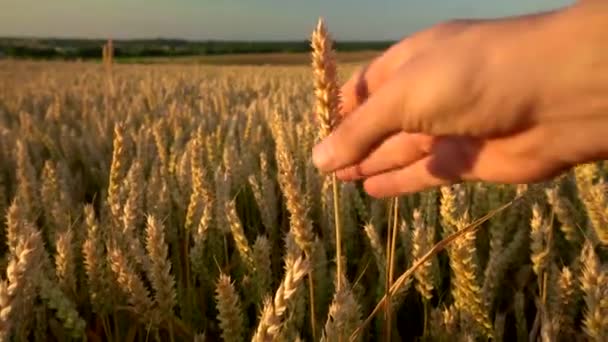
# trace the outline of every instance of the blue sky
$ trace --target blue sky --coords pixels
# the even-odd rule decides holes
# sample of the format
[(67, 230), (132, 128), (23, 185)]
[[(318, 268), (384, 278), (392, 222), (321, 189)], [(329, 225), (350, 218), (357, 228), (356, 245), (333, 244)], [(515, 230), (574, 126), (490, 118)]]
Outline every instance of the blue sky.
[(352, 0), (131, 0), (0, 0), (0, 36), (16, 36), (116, 38), (141, 38), (234, 39), (257, 40), (307, 39), (319, 16), (324, 16), (334, 37), (341, 40), (371, 40), (396, 39), (446, 19), (472, 17), (494, 17), (514, 15), (561, 7), (570, 4), (572, 0)]

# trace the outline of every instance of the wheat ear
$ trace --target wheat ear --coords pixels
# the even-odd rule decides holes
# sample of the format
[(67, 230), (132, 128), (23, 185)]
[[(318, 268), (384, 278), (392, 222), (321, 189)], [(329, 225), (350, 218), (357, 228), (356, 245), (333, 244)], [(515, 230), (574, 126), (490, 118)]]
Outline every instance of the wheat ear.
[(309, 273), (310, 269), (308, 261), (302, 257), (298, 257), (286, 270), (285, 276), (275, 294), (273, 301), (268, 298), (265, 299), (260, 321), (252, 340), (254, 342), (261, 342), (274, 341), (279, 335), (284, 318), (287, 310), (288, 302), (292, 300), (295, 293), (303, 278)]
[(243, 340), (244, 332), (244, 319), (240, 299), (229, 276), (221, 273), (216, 285), (216, 299), (218, 311), (218, 317), (222, 331), (222, 337), (224, 341), (231, 341), (238, 342)]
[(174, 306), (175, 308), (177, 295), (175, 287), (176, 282), (171, 272), (171, 264), (168, 253), (168, 247), (165, 240), (164, 225), (153, 216), (148, 216), (146, 228), (146, 247), (150, 263), (150, 268), (148, 272), (151, 283), (155, 293), (155, 300), (162, 314), (169, 320), (172, 316)]
[(606, 294), (608, 291), (608, 277), (605, 270), (602, 270), (598, 255), (595, 253), (593, 245), (587, 240), (581, 252), (581, 261), (583, 265), (583, 269), (580, 281), (584, 296), (585, 306), (586, 304), (583, 321), (585, 333), (594, 341), (606, 341), (608, 338), (608, 306), (606, 303)]
[(23, 295), (29, 279), (38, 269), (36, 263), (39, 253), (36, 249), (35, 237), (33, 234), (26, 240), (21, 239), (16, 243), (14, 253), (9, 262), (6, 272), (7, 280), (0, 281), (0, 341), (9, 341), (14, 323), (14, 315), (20, 310), (23, 304)]

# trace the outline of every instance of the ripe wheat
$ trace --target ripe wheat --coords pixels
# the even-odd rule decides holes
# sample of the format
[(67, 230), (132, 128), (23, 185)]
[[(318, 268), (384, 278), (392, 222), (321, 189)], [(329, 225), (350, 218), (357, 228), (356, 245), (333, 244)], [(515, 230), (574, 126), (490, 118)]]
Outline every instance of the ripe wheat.
[(111, 44), (106, 45), (104, 64), (60, 62), (0, 61), (0, 212), (0, 265), (5, 276), (0, 280), (0, 341), (106, 340), (145, 339), (177, 341), (275, 341), (416, 340), (476, 339), (513, 340), (571, 340), (579, 335), (590, 341), (604, 341), (608, 335), (608, 207), (606, 162), (582, 165), (558, 178), (541, 184), (513, 186), (468, 182), (386, 201), (367, 197), (358, 184), (341, 182), (316, 172), (309, 154), (314, 143), (331, 132), (339, 121), (340, 101), (337, 85), (358, 66), (337, 64), (327, 24), (320, 20), (311, 39), (311, 66), (274, 66), (126, 65), (114, 63)]

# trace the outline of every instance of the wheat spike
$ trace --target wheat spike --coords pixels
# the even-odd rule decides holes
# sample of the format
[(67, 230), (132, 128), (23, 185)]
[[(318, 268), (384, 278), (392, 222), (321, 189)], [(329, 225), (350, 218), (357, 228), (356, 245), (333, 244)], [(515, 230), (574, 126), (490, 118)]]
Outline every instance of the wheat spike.
[[(430, 227), (425, 227), (420, 210), (416, 209), (413, 213), (413, 227), (412, 242), (413, 246), (412, 253), (412, 258), (416, 260), (423, 256), (431, 247), (434, 243), (434, 238), (431, 234)], [(432, 299), (435, 280), (435, 274), (433, 270), (434, 264), (437, 261), (433, 258), (424, 262), (424, 264), (413, 273), (416, 280), (416, 289), (421, 295), (427, 301)]]
[(19, 239), (20, 234), (22, 234), (25, 228), (23, 224), (23, 220), (26, 214), (23, 210), (23, 208), (18, 200), (13, 200), (7, 211), (6, 216), (6, 241), (9, 253), (14, 254), (16, 250)]
[(19, 200), (27, 219), (30, 221), (35, 221), (39, 214), (38, 185), (36, 171), (32, 163), (27, 144), (26, 141), (18, 140), (16, 146), (16, 157), (17, 165), (16, 174), (18, 185), (16, 198)]
[(71, 229), (69, 229), (64, 232), (59, 234), (56, 245), (57, 247), (57, 252), (55, 256), (55, 260), (56, 274), (59, 281), (59, 286), (65, 294), (71, 297), (76, 294), (76, 263), (73, 242), (73, 233)]
[(276, 151), (276, 157), (279, 171), (278, 176), (279, 182), (286, 200), (286, 206), (290, 213), (290, 230), (292, 231), (298, 245), (305, 253), (309, 254), (314, 240), (314, 235), (311, 222), (308, 216), (307, 204), (301, 195), (302, 191), (300, 182), (297, 177), (297, 173), (284, 138), (284, 133), (278, 132), (276, 139), (277, 146)]
[(550, 245), (548, 240), (550, 236), (550, 227), (543, 217), (538, 204), (534, 204), (532, 208), (532, 217), (530, 225), (531, 229), (531, 257), (533, 264), (533, 268), (537, 276), (541, 277), (543, 271), (547, 270), (550, 260)]
[(199, 276), (203, 276), (205, 273), (204, 267), (205, 263), (204, 257), (205, 243), (207, 239), (209, 227), (212, 220), (213, 204), (208, 202), (203, 211), (199, 223), (195, 232), (194, 233), (194, 245), (190, 252), (189, 256), (193, 271)]
[(320, 18), (315, 29), (312, 34), (311, 42), (312, 50), (312, 66), (314, 74), (314, 86), (316, 102), (315, 110), (320, 128), (319, 134), (321, 138), (327, 136), (335, 125), (339, 114), (339, 90), (337, 80), (337, 74), (332, 39), (328, 31), (324, 19)]
[(122, 224), (122, 231), (120, 237), (115, 235), (111, 237), (120, 243), (126, 253), (127, 257), (135, 261), (135, 270), (150, 269), (150, 261), (141, 242), (142, 232), (140, 225), (141, 218), (143, 217), (143, 206), (142, 201), (143, 197), (142, 190), (144, 188), (143, 184), (142, 166), (139, 161), (134, 161), (128, 172), (126, 185), (124, 183), (124, 189), (128, 194), (125, 201), (121, 218)]
[(171, 263), (169, 259), (168, 248), (165, 240), (164, 225), (153, 216), (147, 216), (146, 243), (146, 247), (151, 267), (148, 271), (149, 277), (155, 292), (154, 297), (160, 311), (166, 318), (170, 318), (176, 303), (177, 294), (175, 289), (176, 283), (171, 271)]
[(222, 331), (222, 337), (224, 341), (242, 341), (244, 336), (244, 320), (240, 300), (236, 291), (231, 281), (230, 277), (224, 274), (220, 274), (219, 280), (217, 281), (216, 288), (216, 299), (218, 311), (218, 317)]
[(128, 300), (133, 310), (140, 315), (140, 319), (147, 323), (151, 323), (156, 324), (158, 320), (158, 316), (151, 299), (150, 295), (141, 278), (135, 272), (133, 268), (128, 262), (123, 252), (116, 247), (110, 246), (108, 252), (111, 268), (115, 275), (117, 281), (121, 288), (128, 296)]
[(259, 299), (265, 298), (271, 287), (272, 274), (271, 265), (271, 245), (268, 239), (264, 236), (258, 236), (253, 246), (253, 258), (256, 272), (254, 274), (255, 279), (254, 281), (256, 285), (258, 294), (257, 295)]
[(122, 180), (126, 174), (127, 171), (126, 166), (128, 162), (127, 149), (125, 138), (125, 128), (123, 124), (116, 124), (114, 128), (114, 135), (112, 161), (110, 169), (108, 192), (108, 201), (112, 213), (117, 220), (121, 215), (120, 209), (121, 210), (123, 199), (120, 190)]
[(560, 228), (566, 238), (570, 243), (577, 244), (580, 240), (580, 233), (573, 219), (572, 212), (572, 205), (569, 200), (558, 193), (558, 187), (554, 186), (553, 188), (546, 189), (547, 200), (560, 223), (561, 223)]
[(286, 269), (285, 275), (281, 283), (274, 296), (274, 300), (265, 299), (261, 317), (253, 339), (253, 342), (272, 341), (279, 336), (281, 329), (282, 322), (285, 316), (288, 304), (290, 301), (294, 300), (293, 296), (304, 277), (309, 271), (309, 264), (302, 256), (295, 260), (291, 266)]
[(69, 213), (70, 205), (69, 201), (63, 187), (60, 182), (55, 165), (52, 161), (46, 161), (43, 168), (41, 178), (41, 188), (40, 192), (42, 208), (47, 222), (46, 231), (48, 240), (54, 242), (57, 237), (55, 235), (57, 231), (63, 232), (69, 227), (70, 223)]
[(603, 245), (608, 245), (608, 215), (605, 214), (608, 209), (608, 199), (605, 194), (606, 185), (603, 179), (597, 179), (600, 174), (598, 165), (594, 163), (586, 163), (578, 166), (574, 168), (575, 172), (577, 190), (580, 198), (584, 205), (592, 228), (593, 238), (599, 240)]
[(322, 341), (332, 342), (340, 340), (340, 336), (350, 336), (350, 335), (360, 323), (361, 319), (360, 309), (357, 303), (353, 293), (346, 279), (342, 279), (344, 286), (334, 294), (333, 300), (329, 308), (328, 316), (323, 333)]
[(458, 213), (456, 201), (456, 195), (452, 188), (448, 186), (444, 186), (439, 190), (441, 190), (440, 213), (441, 218), (443, 227), (449, 232), (455, 231), (455, 227), (457, 223)]
[[(381, 239), (375, 227), (372, 223), (367, 223), (364, 227), (364, 231), (374, 256), (376, 264), (379, 274), (379, 279), (385, 279), (386, 274), (386, 256), (383, 248), (382, 247)], [(384, 285), (382, 281), (377, 284), (384, 290)]]
[(559, 328), (558, 332), (560, 336), (573, 336), (574, 332), (574, 319), (576, 316), (576, 303), (578, 295), (578, 284), (577, 280), (569, 267), (564, 266), (559, 274), (558, 287), (557, 309), (554, 313), (554, 317), (557, 322), (556, 324)]
[(253, 258), (253, 253), (246, 236), (241, 222), (236, 211), (236, 204), (234, 200), (226, 202), (225, 212), (227, 216), (227, 220), (234, 240), (241, 259), (248, 270), (252, 273), (256, 271), (256, 265)]
[(213, 201), (213, 193), (210, 184), (208, 184), (206, 171), (203, 163), (201, 150), (202, 150), (204, 142), (203, 138), (202, 127), (199, 127), (198, 131), (193, 141), (191, 152), (191, 160), (190, 162), (193, 188), (187, 210), (185, 224), (187, 230), (193, 230), (200, 220), (204, 206)]
[(82, 251), (84, 259), (83, 261), (88, 283), (90, 299), (93, 306), (93, 310), (98, 313), (103, 313), (110, 309), (108, 304), (112, 303), (110, 292), (111, 283), (109, 277), (109, 270), (106, 263), (104, 262), (106, 258), (104, 244), (104, 238), (97, 221), (93, 207), (89, 205), (84, 206), (85, 224), (87, 231), (87, 236), (83, 244)]
[(605, 270), (601, 269), (599, 259), (591, 243), (587, 240), (581, 252), (581, 261), (583, 265), (583, 270), (580, 281), (586, 307), (583, 320), (584, 330), (588, 337), (595, 341), (604, 341), (608, 339), (608, 306), (605, 299), (608, 292), (608, 277)]
[(23, 305), (29, 305), (32, 303), (27, 303), (28, 298), (25, 297), (27, 286), (32, 286), (27, 282), (31, 282), (34, 275), (39, 269), (37, 265), (40, 251), (36, 251), (37, 244), (35, 239), (39, 239), (39, 233), (35, 233), (30, 235), (27, 239), (19, 239), (15, 247), (15, 253), (10, 260), (6, 272), (7, 279), (0, 282), (0, 340), (7, 341), (10, 339), (13, 327), (16, 326), (15, 315), (18, 315)]
[[(450, 257), (450, 265), (454, 273), (454, 282), (453, 293), (455, 300), (455, 306), (464, 315), (463, 319), (468, 319), (473, 320), (479, 330), (484, 334), (490, 338), (493, 334), (492, 324), (489, 319), (488, 314), (483, 304), (481, 296), (481, 289), (478, 283), (477, 275), (478, 269), (478, 263), (475, 257), (476, 252), (474, 232), (467, 232), (459, 239), (454, 241), (453, 245), (448, 249)], [(456, 227), (457, 231), (467, 227), (467, 222), (466, 217), (456, 220)]]

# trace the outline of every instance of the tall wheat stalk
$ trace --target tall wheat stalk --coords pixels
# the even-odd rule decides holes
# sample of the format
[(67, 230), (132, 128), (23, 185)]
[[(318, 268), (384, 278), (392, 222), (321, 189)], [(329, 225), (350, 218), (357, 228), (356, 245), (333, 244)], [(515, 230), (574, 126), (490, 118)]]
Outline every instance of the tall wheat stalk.
[[(312, 62), (314, 74), (314, 90), (316, 102), (315, 109), (319, 126), (319, 139), (327, 137), (336, 124), (339, 108), (339, 91), (337, 81), (337, 74), (332, 39), (328, 31), (323, 18), (320, 18), (315, 29), (312, 34), (311, 45), (313, 49), (312, 54)], [(339, 212), (338, 185), (335, 174), (331, 174), (331, 178), (333, 197), (335, 228), (337, 275), (337, 288), (339, 291), (341, 284), (342, 264), (341, 233), (341, 225)]]
[[(312, 50), (312, 64), (314, 76), (315, 110), (319, 126), (319, 138), (321, 139), (329, 135), (336, 123), (340, 105), (335, 58), (333, 48), (333, 42), (325, 24), (323, 18), (319, 18), (317, 25), (312, 34), (311, 42)], [(333, 197), (334, 222), (335, 228), (336, 267), (337, 271), (336, 282), (336, 291), (340, 291), (341, 287), (343, 271), (342, 267), (344, 261), (342, 257), (341, 236), (341, 229), (338, 182), (335, 173), (331, 175), (331, 181)]]

